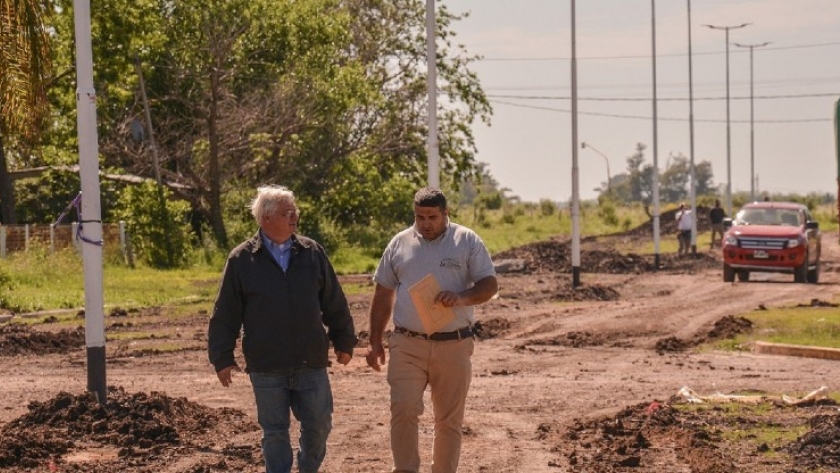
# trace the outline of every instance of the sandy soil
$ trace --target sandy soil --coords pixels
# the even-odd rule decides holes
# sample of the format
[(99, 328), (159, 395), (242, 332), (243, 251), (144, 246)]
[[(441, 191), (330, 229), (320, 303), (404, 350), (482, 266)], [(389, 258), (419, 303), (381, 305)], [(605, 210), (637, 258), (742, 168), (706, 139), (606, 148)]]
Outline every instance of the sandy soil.
[[(588, 241), (583, 245), (582, 288), (572, 289), (568, 269), (568, 244), (558, 241), (533, 245), (499, 256), (523, 258), (527, 263), (523, 272), (500, 274), (500, 296), (476, 309), (481, 337), (476, 345), (460, 472), (780, 472), (836, 471), (840, 466), (840, 411), (832, 401), (791, 408), (777, 400), (781, 394), (801, 396), (823, 385), (840, 390), (840, 361), (697, 349), (698, 342), (749, 329), (749, 312), (763, 308), (818, 303), (831, 312), (840, 292), (840, 253), (836, 235), (824, 235), (822, 278), (818, 285), (792, 284), (792, 275), (756, 275), (747, 283), (723, 283), (717, 252), (703, 252), (694, 259), (663, 255), (663, 267), (655, 272), (645, 258), (620, 257), (609, 248), (617, 241)], [(4, 471), (185, 472), (262, 471), (252, 391), (245, 375), (235, 377), (233, 387), (221, 388), (205, 357), (207, 313), (168, 318), (165, 307), (136, 313), (114, 313), (107, 318), (108, 333), (141, 332), (154, 334), (154, 338), (108, 342), (107, 380), (112, 389), (106, 410), (87, 397), (83, 332), (59, 331), (50, 322), (27, 329), (0, 323), (0, 468)], [(363, 340), (351, 365), (330, 368), (335, 398), (335, 424), (322, 472), (337, 473), (390, 471), (388, 388), (383, 375), (365, 366), (368, 294), (351, 297), (351, 307)], [(702, 394), (743, 392), (766, 393), (766, 410), (726, 416), (727, 409), (688, 410), (677, 393), (683, 386)], [(790, 437), (779, 442), (737, 436), (740, 427), (765, 424), (790, 430)], [(420, 425), (424, 472), (429, 472), (432, 426), (428, 412)], [(354, 282), (370, 280), (368, 274), (343, 278)]]

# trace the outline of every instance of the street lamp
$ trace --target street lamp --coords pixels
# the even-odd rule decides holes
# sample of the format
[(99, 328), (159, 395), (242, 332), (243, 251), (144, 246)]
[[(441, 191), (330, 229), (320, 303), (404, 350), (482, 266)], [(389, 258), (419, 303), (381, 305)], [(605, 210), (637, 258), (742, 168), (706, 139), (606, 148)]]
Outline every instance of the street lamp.
[(591, 144), (587, 145), (588, 144), (582, 141), (581, 146), (582, 149), (588, 148), (587, 147), (599, 155), (604, 158), (607, 168), (607, 192), (610, 193), (611, 191), (611, 181), (610, 166), (608, 157), (600, 151), (592, 146)]
[(753, 57), (753, 52), (754, 48), (767, 46), (771, 42), (765, 42), (758, 44), (744, 44), (734, 43), (735, 46), (745, 48), (749, 48), (750, 56), (750, 172), (751, 184), (750, 188), (751, 194), (751, 200), (755, 202), (755, 176), (754, 153), (754, 90)]
[(737, 29), (745, 27), (752, 23), (743, 23), (743, 24), (731, 26), (725, 26), (703, 25), (712, 29), (725, 31), (726, 49), (726, 106), (727, 150), (727, 174), (726, 197), (726, 202), (728, 215), (732, 215), (731, 180), (731, 140), (730, 117), (730, 92), (729, 69), (729, 33), (731, 29)]

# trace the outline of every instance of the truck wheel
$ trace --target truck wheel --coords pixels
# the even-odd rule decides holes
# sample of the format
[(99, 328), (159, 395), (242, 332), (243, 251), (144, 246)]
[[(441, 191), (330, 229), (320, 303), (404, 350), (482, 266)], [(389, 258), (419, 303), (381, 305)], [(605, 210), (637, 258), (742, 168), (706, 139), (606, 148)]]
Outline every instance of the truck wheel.
[(723, 281), (726, 282), (734, 282), (735, 277), (735, 273), (734, 269), (730, 266), (724, 263), (723, 268)]
[(745, 282), (749, 281), (750, 273), (749, 271), (745, 270), (741, 270), (737, 272), (738, 280), (744, 282)]
[(807, 271), (807, 283), (817, 284), (819, 280), (820, 267), (820, 263), (818, 259), (814, 268), (814, 269)]
[(802, 264), (794, 269), (794, 283), (806, 283), (808, 275), (808, 263), (809, 259), (807, 251), (805, 257)]

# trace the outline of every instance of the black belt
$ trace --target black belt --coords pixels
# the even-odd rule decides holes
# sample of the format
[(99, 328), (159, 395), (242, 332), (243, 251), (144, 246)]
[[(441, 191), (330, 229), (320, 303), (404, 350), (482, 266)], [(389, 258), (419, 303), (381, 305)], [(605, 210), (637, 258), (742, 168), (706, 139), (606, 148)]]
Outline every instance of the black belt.
[(441, 341), (458, 340), (473, 337), (473, 332), (470, 326), (458, 330), (449, 332), (438, 332), (431, 334), (416, 332), (400, 327), (395, 327), (394, 332), (406, 335), (415, 338), (434, 341)]

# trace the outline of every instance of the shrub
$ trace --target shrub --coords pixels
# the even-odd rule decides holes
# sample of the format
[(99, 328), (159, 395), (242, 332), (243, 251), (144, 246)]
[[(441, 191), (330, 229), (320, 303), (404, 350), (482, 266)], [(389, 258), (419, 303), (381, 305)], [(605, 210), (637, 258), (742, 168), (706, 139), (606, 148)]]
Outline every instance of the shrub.
[(539, 202), (540, 211), (541, 215), (546, 217), (551, 216), (555, 214), (557, 210), (556, 204), (552, 201), (548, 199), (541, 199)]
[(186, 255), (193, 242), (187, 221), (189, 207), (185, 202), (172, 200), (170, 191), (160, 188), (151, 180), (139, 185), (125, 188), (117, 203), (116, 215), (127, 223), (133, 247), (139, 257), (146, 263), (155, 268), (173, 268), (183, 265), (186, 261)]

